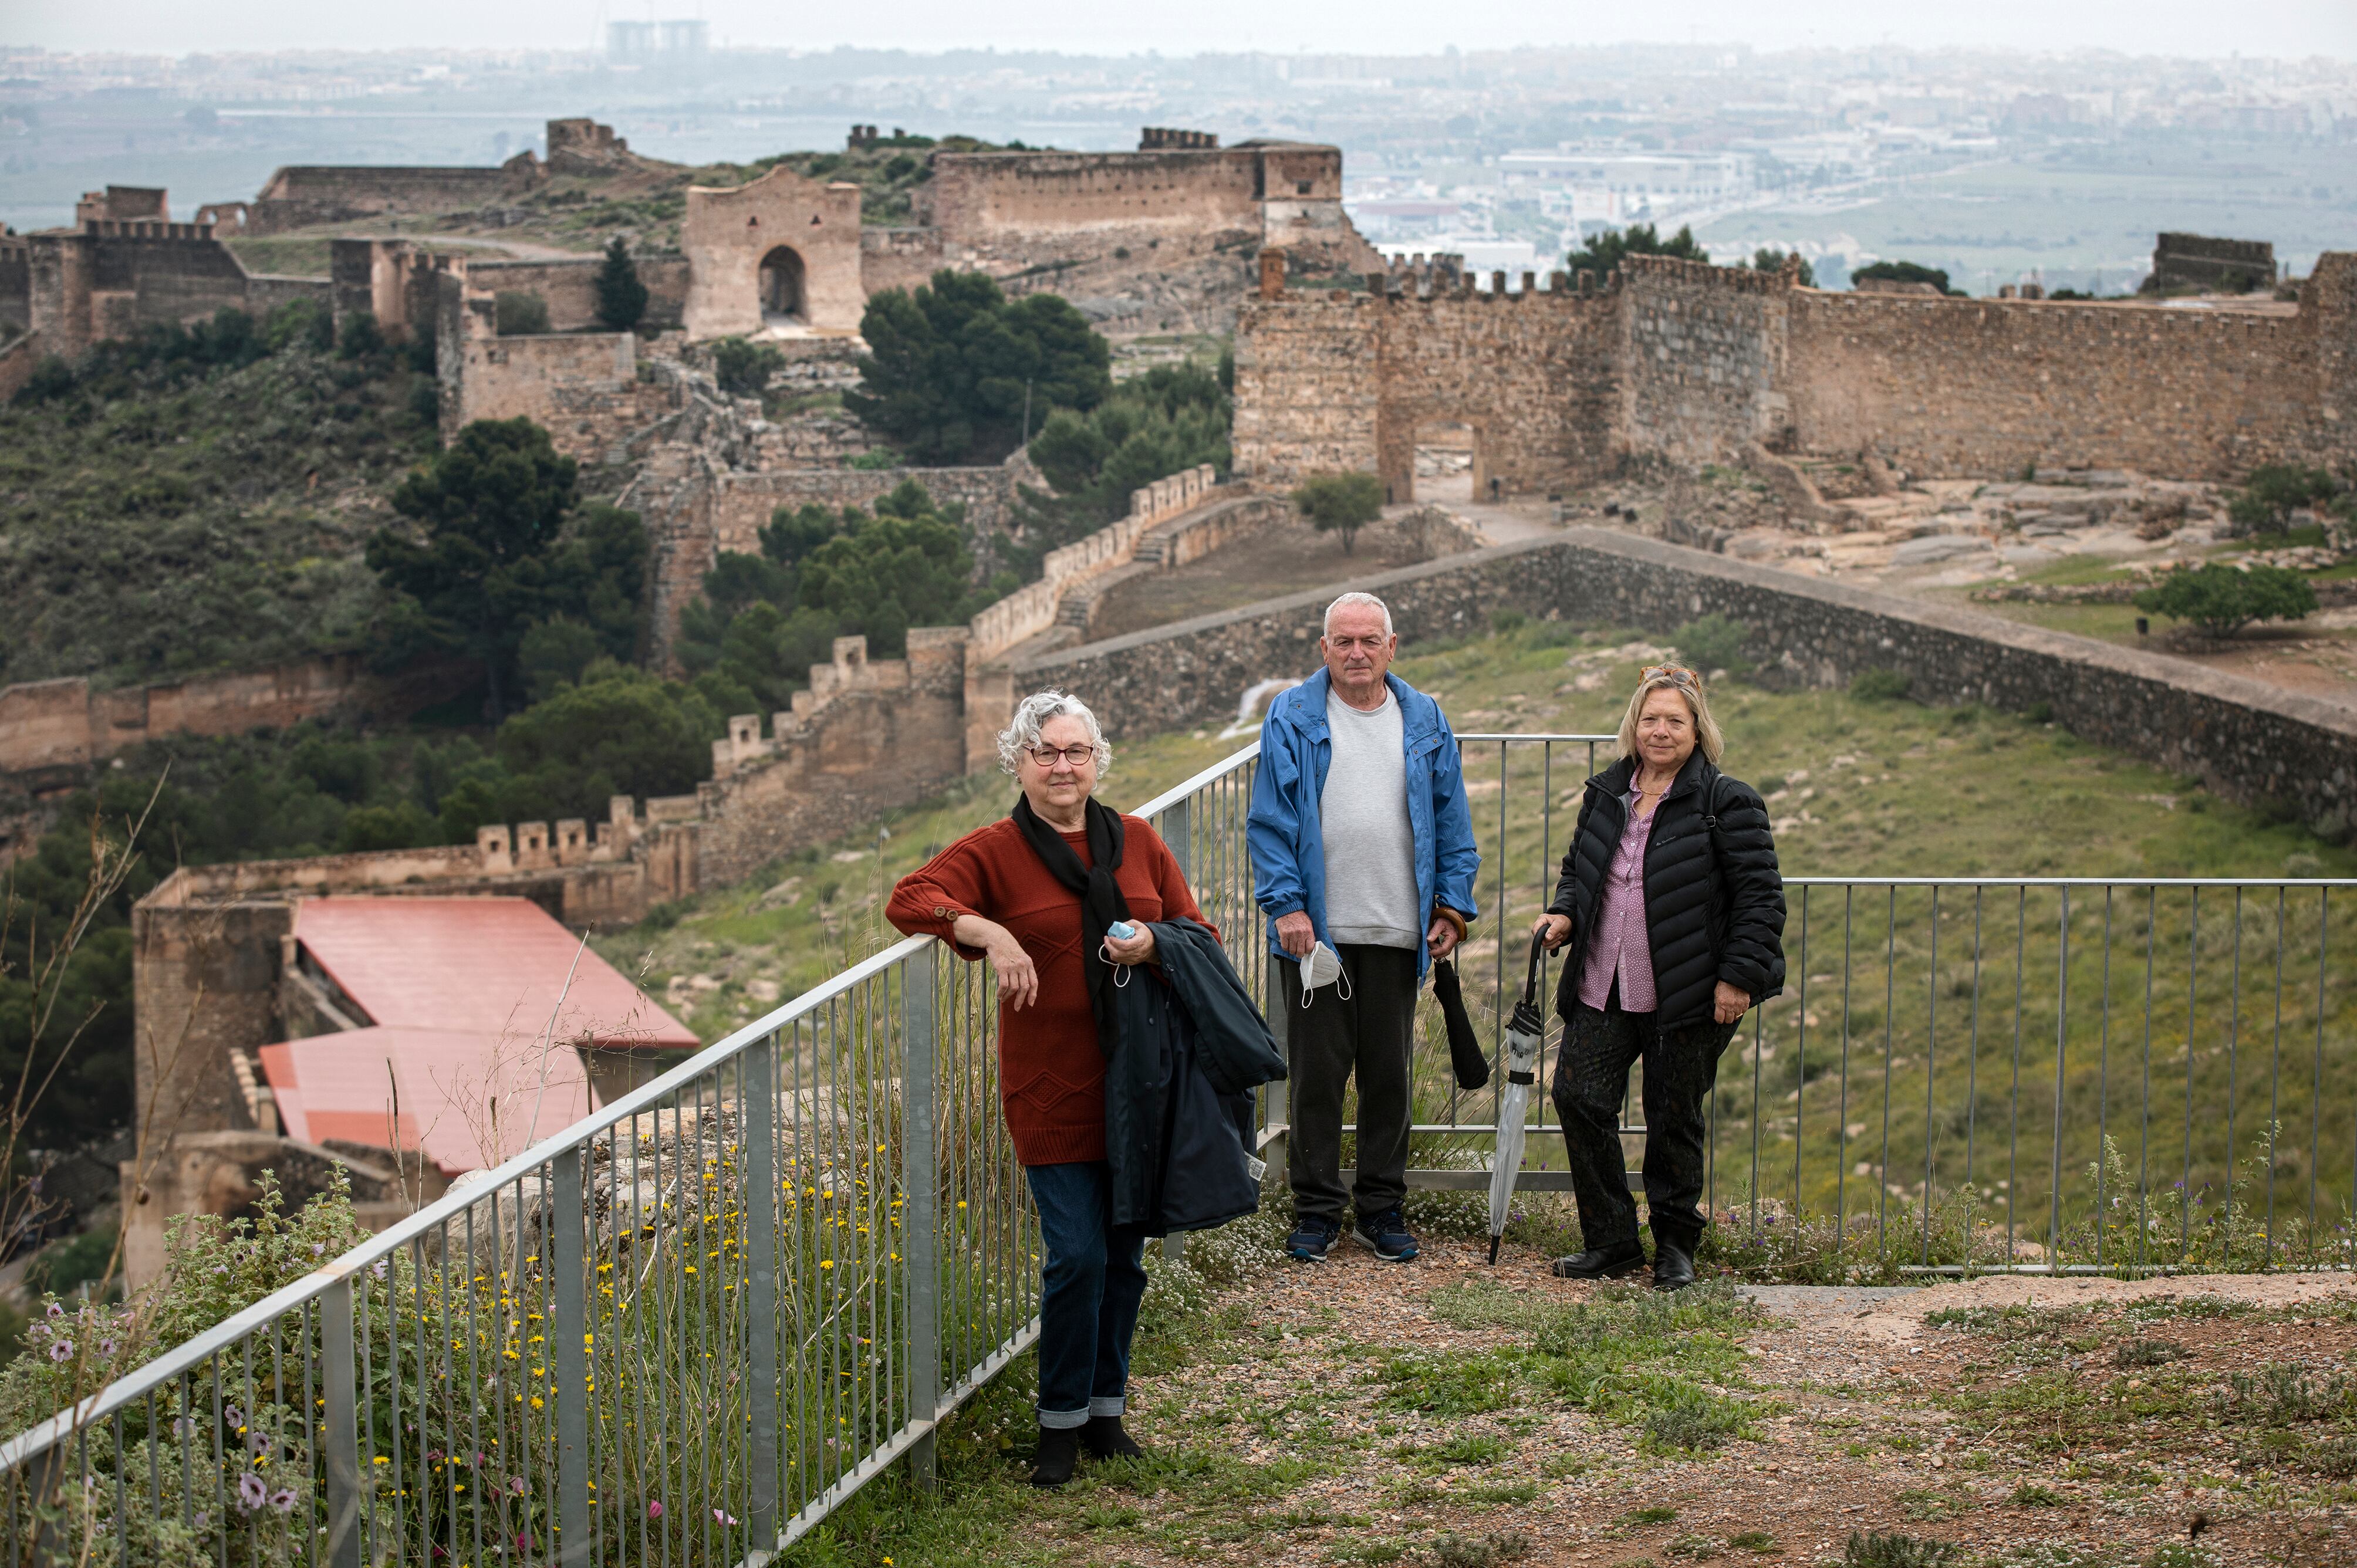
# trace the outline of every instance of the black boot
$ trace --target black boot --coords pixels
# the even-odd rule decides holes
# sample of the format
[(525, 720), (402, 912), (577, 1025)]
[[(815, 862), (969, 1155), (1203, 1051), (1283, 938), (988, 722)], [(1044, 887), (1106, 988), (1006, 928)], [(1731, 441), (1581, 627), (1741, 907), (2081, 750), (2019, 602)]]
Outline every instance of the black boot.
[(1652, 1275), (1653, 1289), (1672, 1293), (1695, 1283), (1695, 1270), (1690, 1251), (1680, 1244), (1657, 1240)]
[(1613, 1246), (1589, 1249), (1577, 1254), (1555, 1260), (1551, 1272), (1557, 1277), (1576, 1279), (1601, 1279), (1628, 1273), (1642, 1268), (1646, 1262), (1641, 1243), (1634, 1240)]
[(1085, 1426), (1080, 1430), (1081, 1439), (1092, 1457), (1098, 1460), (1143, 1457), (1145, 1450), (1125, 1432), (1121, 1415), (1091, 1416)]
[(1077, 1464), (1081, 1428), (1043, 1428), (1039, 1430), (1034, 1469), (1028, 1479), (1033, 1486), (1045, 1487), (1060, 1487), (1071, 1480)]

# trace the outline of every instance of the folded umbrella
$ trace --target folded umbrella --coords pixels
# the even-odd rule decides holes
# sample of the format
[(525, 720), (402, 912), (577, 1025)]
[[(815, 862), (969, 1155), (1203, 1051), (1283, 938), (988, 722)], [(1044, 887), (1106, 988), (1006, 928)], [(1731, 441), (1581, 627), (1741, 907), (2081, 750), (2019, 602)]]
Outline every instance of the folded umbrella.
[(1484, 1087), (1490, 1079), (1490, 1065), (1462, 998), (1459, 979), (1453, 961), (1440, 959), (1433, 964), (1433, 993), (1442, 1011), (1456, 1082), (1461, 1090), (1471, 1091)]
[(1490, 1187), (1490, 1263), (1495, 1265), (1523, 1157), (1525, 1140), (1525, 1117), (1545, 1029), (1544, 1020), (1535, 1003), (1544, 947), (1542, 936), (1534, 933), (1525, 985), (1508, 1025), (1505, 1038), (1506, 1078), (1498, 1093), (1496, 1137)]

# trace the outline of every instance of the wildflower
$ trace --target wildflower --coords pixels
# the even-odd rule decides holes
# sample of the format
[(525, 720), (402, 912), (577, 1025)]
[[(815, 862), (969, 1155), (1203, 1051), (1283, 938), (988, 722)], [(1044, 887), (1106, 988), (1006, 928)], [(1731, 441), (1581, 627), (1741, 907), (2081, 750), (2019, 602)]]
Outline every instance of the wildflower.
[(712, 1511), (715, 1520), (727, 1526), (734, 1526), (739, 1522), (735, 1516), (726, 1513), (724, 1509), (716, 1507)]
[(57, 1319), (64, 1316), (63, 1307), (56, 1302), (51, 1302), (47, 1308), (47, 1316), (51, 1319)]
[(103, 1339), (100, 1342), (100, 1351), (102, 1356), (112, 1357), (115, 1352), (118, 1341), (111, 1337)]
[(270, 1499), (271, 1506), (281, 1513), (291, 1512), (296, 1501), (296, 1494), (290, 1488), (285, 1488), (273, 1495)]
[(649, 1519), (661, 1519), (664, 1511), (663, 1505), (660, 1499), (651, 1499), (648, 1505), (647, 1511)]
[(74, 1350), (73, 1343), (69, 1339), (60, 1337), (52, 1345), (49, 1352), (50, 1359), (54, 1362), (62, 1362), (71, 1358)]
[(525, 1495), (527, 1488), (527, 1484), (524, 1478), (521, 1476), (511, 1478), (510, 1488), (513, 1494), (520, 1497)]
[(388, 1270), (389, 1259), (380, 1258), (371, 1266), (371, 1272), (378, 1280), (385, 1279)]
[(259, 1476), (247, 1472), (239, 1477), (237, 1503), (242, 1511), (251, 1512), (264, 1505), (267, 1498), (267, 1487)]

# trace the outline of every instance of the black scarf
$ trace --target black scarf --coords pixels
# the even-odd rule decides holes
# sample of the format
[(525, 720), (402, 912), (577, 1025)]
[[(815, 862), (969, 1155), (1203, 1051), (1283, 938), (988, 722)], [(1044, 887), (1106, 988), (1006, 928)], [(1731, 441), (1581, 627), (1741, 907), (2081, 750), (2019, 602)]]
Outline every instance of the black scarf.
[(1027, 797), (1018, 796), (1011, 815), (1052, 876), (1064, 886), (1081, 896), (1083, 970), (1102, 1053), (1110, 1058), (1119, 1037), (1114, 1004), (1114, 967), (1102, 954), (1107, 929), (1114, 922), (1128, 920), (1129, 911), (1115, 875), (1123, 862), (1125, 831), (1119, 814), (1091, 798), (1084, 805), (1084, 819), (1092, 863), (1087, 868), (1060, 833), (1034, 812)]

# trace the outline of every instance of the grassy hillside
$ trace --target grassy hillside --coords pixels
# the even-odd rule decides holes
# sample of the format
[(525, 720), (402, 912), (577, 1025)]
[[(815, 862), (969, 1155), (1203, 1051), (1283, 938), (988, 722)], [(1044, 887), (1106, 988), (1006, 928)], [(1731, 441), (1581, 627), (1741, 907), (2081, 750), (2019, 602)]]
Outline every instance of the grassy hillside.
[(85, 674), (103, 684), (129, 683), (361, 647), (382, 592), (359, 556), (363, 540), (390, 516), (381, 497), (388, 483), (431, 448), (436, 424), (434, 379), (411, 358), (361, 340), (334, 346), (319, 315), (302, 306), (257, 324), (225, 311), (225, 323), (103, 347), (70, 373), (47, 378), (0, 411), (0, 683)]

